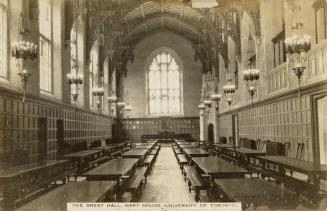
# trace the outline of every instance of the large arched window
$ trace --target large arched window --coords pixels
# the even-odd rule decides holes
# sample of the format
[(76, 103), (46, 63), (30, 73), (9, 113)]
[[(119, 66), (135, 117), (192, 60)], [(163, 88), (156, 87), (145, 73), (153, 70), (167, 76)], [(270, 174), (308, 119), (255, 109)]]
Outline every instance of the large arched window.
[[(78, 66), (77, 43), (77, 35), (75, 23), (74, 23), (72, 27), (70, 35), (71, 37), (71, 41), (70, 45), (71, 51), (71, 73), (72, 75), (76, 75), (78, 72)], [(75, 85), (71, 85), (71, 93), (76, 93), (77, 86)], [(74, 101), (73, 95), (71, 95), (71, 101)]]
[(98, 58), (99, 60), (98, 53), (98, 42), (96, 41), (93, 45), (93, 46), (90, 53), (90, 57), (89, 72), (89, 88), (90, 88), (89, 92), (90, 96), (89, 95), (90, 101), (90, 107), (94, 107), (95, 105), (95, 99), (91, 90), (97, 87), (98, 79)]
[(0, 77), (8, 78), (7, 77), (7, 13), (6, 0), (0, 0)]
[(52, 9), (51, 0), (39, 0), (39, 34), (40, 38), (39, 51), (40, 57), (39, 62), (40, 70), (40, 86), (41, 92), (46, 93), (52, 94), (52, 57)]
[(149, 115), (182, 115), (182, 107), (181, 76), (181, 71), (180, 66), (177, 62), (175, 57), (169, 52), (163, 50), (158, 52), (153, 56), (148, 68), (148, 97)]

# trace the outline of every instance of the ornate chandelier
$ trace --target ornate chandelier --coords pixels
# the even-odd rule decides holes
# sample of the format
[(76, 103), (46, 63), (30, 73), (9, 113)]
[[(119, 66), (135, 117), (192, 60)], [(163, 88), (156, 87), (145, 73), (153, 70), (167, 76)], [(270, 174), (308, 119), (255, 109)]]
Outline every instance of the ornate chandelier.
[(220, 94), (215, 93), (211, 95), (212, 102), (215, 102), (216, 103), (216, 107), (215, 107), (217, 112), (218, 108), (219, 108), (219, 102), (221, 99), (221, 94)]
[(67, 80), (69, 85), (76, 84), (74, 85), (79, 85), (83, 83), (83, 76), (80, 74), (76, 73), (76, 74), (69, 73), (65, 76), (67, 76)]
[(245, 70), (243, 72), (243, 79), (246, 83), (248, 88), (248, 92), (250, 96), (251, 100), (251, 106), (253, 106), (253, 98), (256, 91), (255, 85), (255, 81), (259, 80), (260, 76), (260, 71), (259, 69), (251, 68), (247, 70)]
[(98, 87), (92, 89), (92, 94), (95, 96), (99, 96), (100, 97), (104, 96), (104, 88)]
[(83, 77), (82, 75), (77, 73), (73, 74), (74, 73), (69, 73), (65, 76), (67, 77), (67, 81), (69, 85), (75, 85), (76, 88), (74, 93), (71, 93), (74, 102), (77, 102), (77, 99), (79, 95), (78, 90), (80, 89), (77, 87), (83, 83)]
[(229, 84), (224, 85), (223, 88), (224, 94), (226, 95), (227, 101), (229, 108), (229, 114), (230, 112), (230, 106), (232, 102), (232, 98), (235, 93), (236, 88), (235, 85), (230, 83), (230, 82), (229, 80)]
[(215, 0), (194, 0), (190, 1), (192, 2), (192, 8), (211, 8), (215, 7), (219, 5), (217, 1)]
[(251, 69), (253, 68), (245, 70), (243, 72), (243, 79), (248, 82), (250, 81), (254, 81), (259, 79), (260, 70), (258, 69)]
[(107, 99), (108, 101), (112, 103), (112, 102), (116, 102), (117, 101), (117, 97), (115, 96), (109, 96)]
[(12, 48), (12, 57), (13, 57), (17, 59), (29, 59), (33, 60), (37, 58), (37, 45), (32, 42), (26, 41), (21, 41), (17, 42), (17, 41), (13, 43)]
[(299, 89), (299, 98), (301, 95), (301, 78), (306, 68), (305, 64), (307, 60), (307, 54), (311, 47), (311, 36), (304, 33), (303, 31), (302, 10), (302, 1), (292, 1), (292, 12), (294, 12), (297, 20), (294, 20), (294, 23), (291, 28), (293, 34), (285, 39), (286, 51), (288, 56), (289, 62), (293, 67), (292, 69), (295, 75), (298, 79)]

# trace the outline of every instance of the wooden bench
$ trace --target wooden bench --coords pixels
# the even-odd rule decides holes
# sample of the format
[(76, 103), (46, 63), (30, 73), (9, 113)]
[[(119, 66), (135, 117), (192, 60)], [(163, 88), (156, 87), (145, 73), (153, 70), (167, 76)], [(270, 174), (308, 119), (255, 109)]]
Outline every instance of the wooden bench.
[(116, 150), (118, 151), (115, 151), (111, 153), (110, 154), (111, 159), (112, 158), (116, 158), (121, 156), (122, 155), (122, 151), (120, 150)]
[(227, 202), (242, 202), (243, 209), (250, 207), (264, 206), (268, 206), (272, 209), (281, 209), (279, 208), (288, 209), (295, 209), (300, 203), (299, 199), (296, 194), (292, 192), (285, 188), (282, 189), (281, 187), (271, 182), (256, 178), (248, 179), (250, 178), (238, 178), (236, 179), (215, 179), (214, 182), (216, 185), (220, 200)]
[(153, 149), (160, 151), (161, 147), (161, 145), (156, 145)]
[(123, 189), (125, 193), (126, 192), (130, 192), (133, 194), (132, 201), (134, 201), (134, 202), (138, 200), (141, 194), (143, 187), (144, 183), (146, 183), (147, 171), (148, 168), (146, 167), (140, 167), (136, 168), (134, 173), (124, 185)]
[(143, 163), (145, 166), (149, 167), (150, 170), (152, 166), (155, 159), (155, 155), (147, 155), (144, 160)]
[(22, 206), (17, 209), (19, 211), (33, 210), (37, 211), (42, 210), (67, 210), (67, 202), (89, 202), (110, 201), (114, 201), (114, 190), (116, 185), (116, 181), (90, 181), (86, 182), (71, 182), (56, 188), (47, 193), (42, 195), (30, 202)]
[(208, 188), (207, 184), (205, 182), (202, 178), (197, 172), (194, 166), (184, 166), (184, 172), (185, 182), (187, 177), (188, 178), (188, 182), (189, 192), (191, 192), (192, 188), (195, 192), (195, 200), (197, 203), (200, 199), (200, 190), (207, 190)]
[(152, 149), (149, 154), (150, 155), (155, 155), (153, 156), (157, 157), (159, 150), (153, 149)]
[(124, 147), (122, 150), (122, 152), (125, 152), (130, 150), (130, 147)]
[(180, 150), (182, 149), (174, 149), (174, 153), (176, 157), (178, 154), (182, 154), (184, 153)]
[(183, 170), (183, 166), (186, 164), (188, 164), (188, 160), (186, 156), (184, 155), (186, 154), (177, 154), (177, 160), (180, 166), (181, 170)]

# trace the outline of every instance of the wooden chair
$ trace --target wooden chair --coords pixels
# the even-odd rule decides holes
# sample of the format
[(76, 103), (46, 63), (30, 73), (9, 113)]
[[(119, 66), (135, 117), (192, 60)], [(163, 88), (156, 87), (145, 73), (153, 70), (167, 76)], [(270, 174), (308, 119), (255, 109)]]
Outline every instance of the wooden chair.
[(291, 148), (291, 146), (290, 142), (286, 142), (284, 143), (285, 147), (285, 156), (290, 156)]
[(99, 140), (95, 140), (97, 141), (93, 141), (90, 146), (91, 150), (93, 148), (100, 147), (101, 145), (101, 141)]
[(303, 152), (304, 148), (304, 143), (298, 143), (297, 147), (296, 158), (297, 159), (302, 159)]

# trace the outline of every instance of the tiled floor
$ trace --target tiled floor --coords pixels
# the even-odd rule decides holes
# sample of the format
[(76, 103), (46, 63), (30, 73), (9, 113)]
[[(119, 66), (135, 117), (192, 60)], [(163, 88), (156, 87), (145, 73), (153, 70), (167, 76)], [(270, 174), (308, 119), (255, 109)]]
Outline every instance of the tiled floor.
[(189, 193), (187, 184), (184, 179), (176, 159), (172, 150), (171, 145), (162, 145), (161, 149), (156, 160), (152, 169), (151, 173), (148, 178), (148, 181), (145, 186), (141, 197), (140, 202), (150, 202), (173, 203), (180, 203), (182, 202), (187, 203), (191, 203), (195, 202), (194, 197), (194, 192)]

